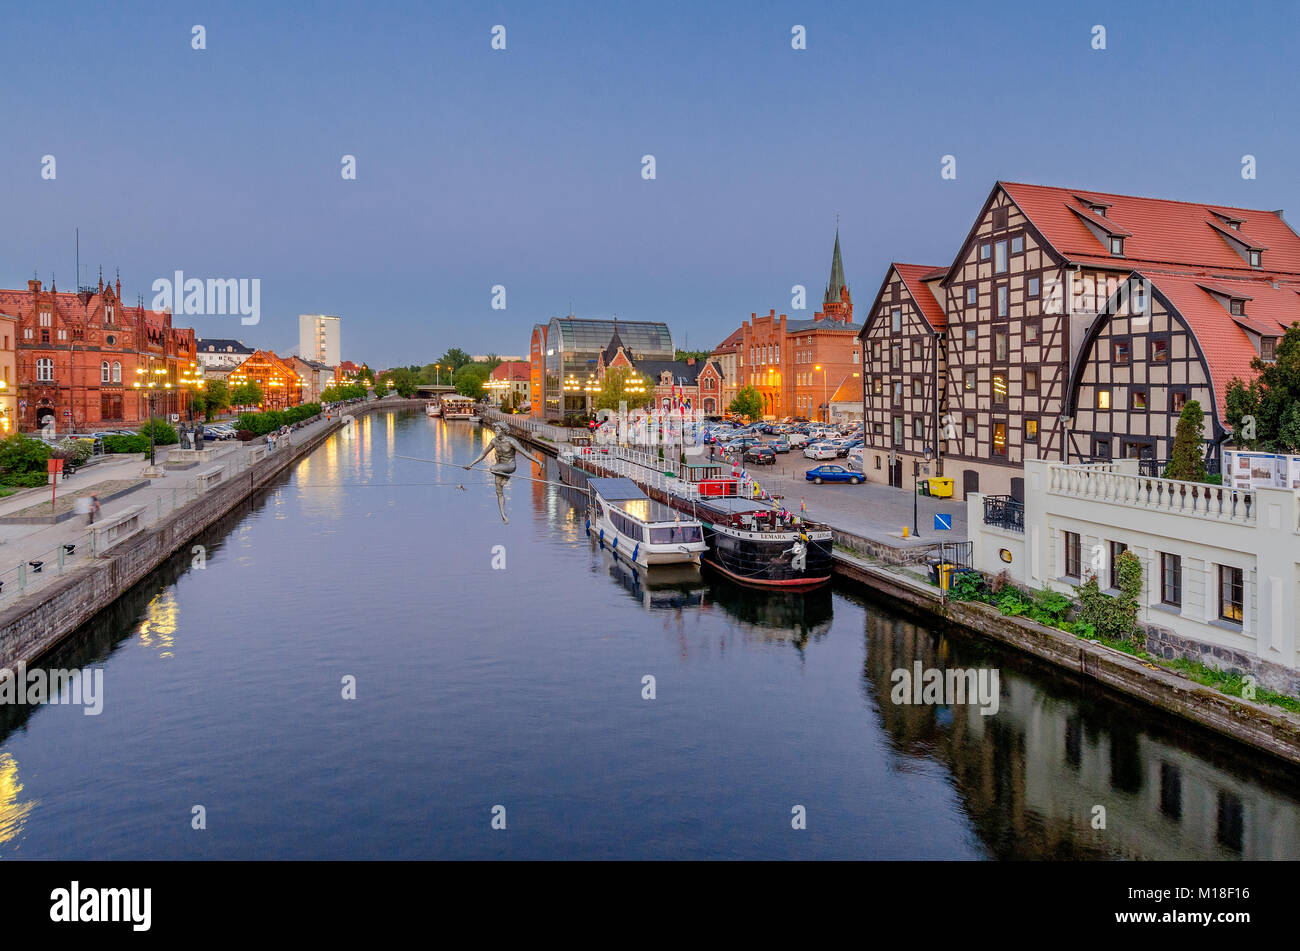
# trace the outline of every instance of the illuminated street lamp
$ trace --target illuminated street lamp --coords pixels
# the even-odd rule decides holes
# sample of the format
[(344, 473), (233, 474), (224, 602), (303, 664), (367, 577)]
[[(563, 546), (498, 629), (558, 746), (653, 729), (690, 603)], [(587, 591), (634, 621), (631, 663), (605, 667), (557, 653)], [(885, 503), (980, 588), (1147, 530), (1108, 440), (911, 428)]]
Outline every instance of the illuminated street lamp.
[(823, 422), (829, 423), (829, 411), (828, 392), (826, 374), (824, 368), (820, 365), (814, 365), (814, 371), (820, 371), (823, 376), (824, 399), (823, 404)]

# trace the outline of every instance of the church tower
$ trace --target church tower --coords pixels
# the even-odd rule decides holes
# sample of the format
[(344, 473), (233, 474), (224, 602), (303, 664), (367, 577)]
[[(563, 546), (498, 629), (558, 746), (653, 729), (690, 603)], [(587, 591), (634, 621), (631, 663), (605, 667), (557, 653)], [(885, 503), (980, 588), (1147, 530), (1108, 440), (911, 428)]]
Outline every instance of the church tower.
[(837, 225), (833, 254), (830, 279), (825, 291), (822, 312), (817, 318), (847, 323), (853, 323), (853, 309), (850, 291), (845, 279)]

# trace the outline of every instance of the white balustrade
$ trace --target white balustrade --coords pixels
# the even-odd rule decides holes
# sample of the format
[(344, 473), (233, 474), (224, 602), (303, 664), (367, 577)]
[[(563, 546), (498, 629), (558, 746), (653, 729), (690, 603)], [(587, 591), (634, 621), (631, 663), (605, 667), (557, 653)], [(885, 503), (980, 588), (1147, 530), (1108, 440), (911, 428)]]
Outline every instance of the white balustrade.
[(1254, 523), (1256, 516), (1255, 493), (1251, 490), (1117, 472), (1112, 463), (1086, 465), (1056, 465), (1049, 467), (1048, 491), (1053, 494), (1155, 511), (1237, 523)]

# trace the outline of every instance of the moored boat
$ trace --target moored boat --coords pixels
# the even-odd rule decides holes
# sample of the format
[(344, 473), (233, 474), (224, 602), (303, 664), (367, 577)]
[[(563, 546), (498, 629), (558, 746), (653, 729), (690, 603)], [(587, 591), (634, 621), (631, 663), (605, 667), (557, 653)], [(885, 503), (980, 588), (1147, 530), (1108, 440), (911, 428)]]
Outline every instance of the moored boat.
[(587, 479), (591, 501), (588, 529), (620, 558), (641, 567), (686, 563), (698, 565), (707, 548), (702, 523), (668, 506), (650, 499), (630, 478), (592, 478)]
[(425, 409), (427, 416), (433, 418), (439, 417), (442, 415), (441, 404), (436, 400), (431, 400), (426, 403)]
[(738, 582), (766, 587), (805, 588), (824, 584), (831, 579), (833, 538), (829, 527), (775, 508), (768, 502), (733, 498), (705, 499), (697, 503), (696, 510), (703, 524), (709, 549), (707, 563)]

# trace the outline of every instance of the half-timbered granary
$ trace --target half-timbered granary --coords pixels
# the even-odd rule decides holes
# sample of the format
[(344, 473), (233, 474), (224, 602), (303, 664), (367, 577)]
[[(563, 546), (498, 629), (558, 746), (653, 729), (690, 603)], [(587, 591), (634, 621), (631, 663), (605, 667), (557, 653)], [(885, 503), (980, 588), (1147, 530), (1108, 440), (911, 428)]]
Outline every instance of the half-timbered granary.
[[(958, 491), (1020, 495), (1023, 460), (1036, 458), (1089, 461), (1123, 457), (1167, 460), (1179, 414), (1187, 401), (1196, 399), (1205, 411), (1206, 456), (1213, 466), (1230, 431), (1225, 418), (1225, 394), (1232, 377), (1249, 378), (1254, 357), (1270, 358), (1280, 334), (1300, 317), (1300, 238), (1277, 212), (998, 182), (945, 273), (893, 264), (860, 332), (865, 345), (864, 408), (868, 421), (863, 465), (869, 480), (911, 483), (898, 464), (921, 459), (929, 448), (940, 472), (955, 479)], [(931, 394), (922, 381), (929, 366), (939, 368), (943, 390)], [(937, 317), (926, 317), (920, 304), (937, 305)]]

